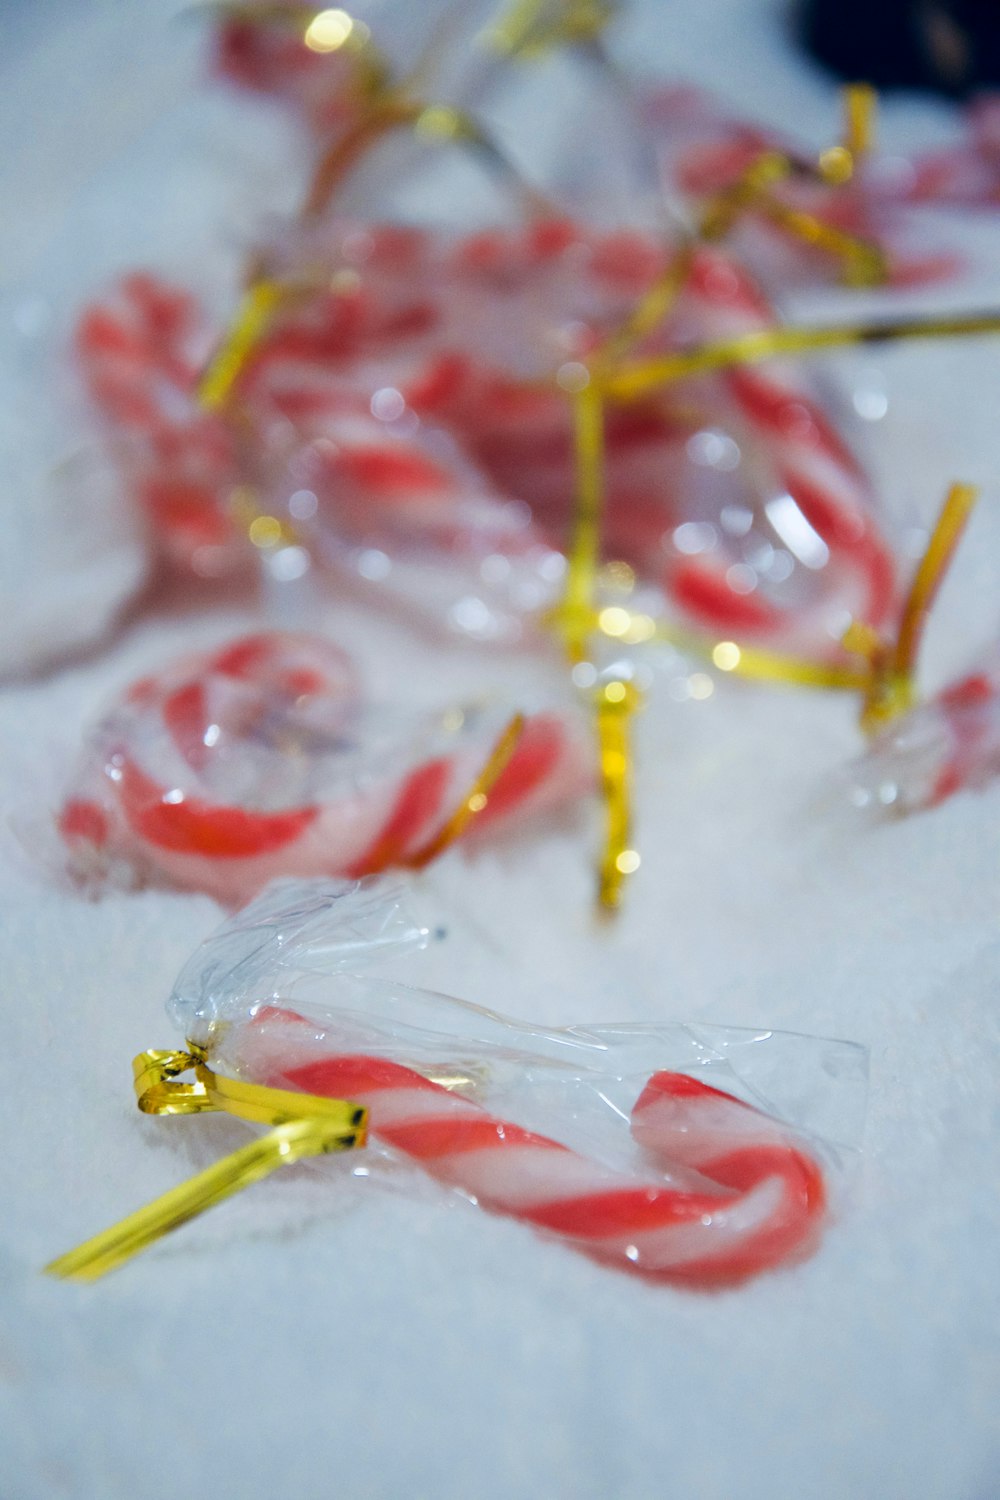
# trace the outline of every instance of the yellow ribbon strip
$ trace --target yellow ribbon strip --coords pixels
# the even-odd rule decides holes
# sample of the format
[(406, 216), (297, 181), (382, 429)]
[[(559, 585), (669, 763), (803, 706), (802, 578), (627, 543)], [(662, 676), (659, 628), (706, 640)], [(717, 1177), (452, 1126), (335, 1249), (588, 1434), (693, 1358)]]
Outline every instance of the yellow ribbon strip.
[(622, 402), (632, 401), (666, 385), (693, 376), (760, 362), (783, 355), (801, 355), (835, 348), (902, 340), (1000, 333), (1000, 311), (990, 310), (980, 313), (863, 321), (845, 325), (796, 325), (771, 327), (731, 338), (699, 344), (694, 348), (624, 364), (601, 378), (605, 395)]
[(555, 615), (571, 660), (577, 662), (583, 659), (587, 637), (595, 609), (596, 578), (599, 564), (604, 500), (604, 405), (601, 391), (589, 378), (587, 383), (573, 398), (575, 474), (576, 488), (572, 533), (568, 550), (566, 582), (563, 599)]
[(875, 243), (842, 231), (814, 215), (787, 205), (774, 197), (762, 196), (755, 208), (768, 220), (811, 247), (842, 260), (844, 283), (850, 286), (863, 287), (880, 285), (886, 280), (888, 267), (884, 253)]
[(436, 835), (420, 849), (402, 862), (408, 868), (423, 869), (446, 848), (463, 834), (470, 823), (486, 809), (490, 794), (510, 760), (522, 736), (526, 722), (524, 715), (518, 713), (511, 718), (498, 739), (481, 771), (467, 794)]
[(857, 82), (842, 89), (842, 104), (844, 116), (844, 128), (841, 142), (821, 152), (817, 165), (820, 176), (833, 185), (838, 186), (850, 181), (860, 160), (872, 150), (874, 142), (878, 97), (876, 90), (870, 85)]
[(590, 363), (590, 369), (609, 369), (632, 347), (653, 332), (663, 323), (673, 308), (689, 277), (694, 254), (694, 240), (687, 240), (670, 258), (666, 267), (640, 299), (633, 311), (621, 328), (606, 339)]
[(267, 330), (275, 313), (287, 295), (287, 287), (271, 279), (260, 279), (248, 287), (228, 329), (198, 382), (195, 395), (201, 406), (208, 411), (218, 411), (224, 406), (250, 357)]
[(769, 189), (787, 178), (793, 172), (793, 163), (787, 155), (775, 150), (765, 150), (752, 160), (737, 180), (714, 195), (703, 208), (698, 225), (698, 234), (701, 239), (718, 240), (730, 232), (741, 213), (759, 207)]
[[(44, 1267), (46, 1272), (57, 1277), (82, 1281), (96, 1280), (199, 1214), (283, 1166), (305, 1158), (365, 1145), (368, 1112), (359, 1104), (247, 1083), (219, 1075), (208, 1067), (204, 1050), (189, 1042), (189, 1051), (150, 1050), (138, 1055), (133, 1062), (134, 1085), (140, 1112), (167, 1115), (222, 1111), (242, 1119), (272, 1126), (268, 1132)], [(178, 1082), (179, 1075), (194, 1069), (196, 1082)]]
[(560, 46), (587, 44), (597, 41), (615, 15), (617, 7), (612, 0), (511, 0), (489, 33), (489, 39), (496, 49), (508, 55), (520, 57), (536, 57)]
[(720, 671), (751, 680), (826, 690), (865, 692), (869, 683), (869, 672), (843, 665), (793, 656), (728, 640), (708, 641), (680, 628), (665, 626), (663, 636), (684, 651), (691, 651), (706, 657)]
[(757, 212), (803, 243), (842, 260), (845, 279), (848, 285), (863, 286), (880, 284), (886, 279), (887, 265), (883, 251), (873, 242), (847, 233), (808, 212), (788, 205), (773, 191), (791, 176), (818, 178), (833, 186), (841, 186), (852, 178), (859, 158), (871, 148), (877, 95), (868, 85), (852, 85), (843, 91), (845, 125), (843, 142), (822, 152), (816, 165), (773, 149), (761, 151), (734, 183), (710, 198), (701, 215), (699, 233), (702, 239), (717, 240), (729, 233), (742, 213)]
[(631, 720), (642, 704), (642, 695), (632, 682), (616, 679), (603, 685), (596, 694), (598, 744), (603, 795), (606, 814), (606, 838), (600, 862), (598, 895), (601, 907), (609, 913), (620, 906), (625, 878), (639, 869), (640, 855), (630, 846), (632, 826), (632, 777)]
[(845, 633), (844, 646), (868, 659), (868, 680), (861, 711), (861, 726), (865, 733), (872, 734), (913, 706), (917, 700), (915, 671), (920, 642), (930, 609), (939, 590), (979, 493), (974, 485), (956, 483), (948, 492), (903, 604), (895, 639), (887, 641), (857, 622)]

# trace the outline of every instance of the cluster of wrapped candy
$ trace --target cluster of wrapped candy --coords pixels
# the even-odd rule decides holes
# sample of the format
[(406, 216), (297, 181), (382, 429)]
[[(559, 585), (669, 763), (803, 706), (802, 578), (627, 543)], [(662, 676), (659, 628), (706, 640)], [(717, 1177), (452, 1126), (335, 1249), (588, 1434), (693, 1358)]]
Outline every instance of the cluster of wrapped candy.
[[(912, 202), (988, 196), (996, 109), (980, 106), (972, 145), (934, 160), (888, 168), (869, 148), (858, 110), (854, 145), (834, 147), (817, 159), (774, 135), (728, 117), (693, 89), (640, 92), (637, 116), (670, 193), (680, 192), (705, 236), (698, 247), (636, 230), (599, 230), (569, 217), (531, 216), (525, 226), (462, 234), (338, 219), (318, 196), (298, 225), (260, 247), (252, 263), (250, 337), (227, 348), (205, 323), (192, 296), (139, 273), (82, 316), (76, 341), (84, 370), (161, 559), (204, 578), (225, 579), (261, 560), (269, 574), (291, 585), (308, 571), (352, 585), (448, 634), (504, 645), (535, 641), (565, 594), (568, 542), (581, 481), (572, 402), (645, 299), (680, 267), (675, 296), (627, 347), (636, 360), (764, 334), (776, 326), (775, 312), (743, 261), (709, 241), (724, 235), (775, 284), (834, 265), (848, 280), (912, 282), (955, 269), (952, 259), (899, 252), (900, 213)], [(848, 619), (881, 632), (898, 602), (897, 560), (878, 523), (864, 472), (795, 365), (771, 358), (764, 366), (724, 365), (629, 399), (606, 401), (603, 416), (603, 555), (627, 566), (591, 600), (613, 620), (614, 652), (642, 642), (666, 623), (816, 661), (844, 661), (840, 639)], [(321, 156), (315, 181), (417, 106), (397, 88), (363, 24), (337, 10), (309, 22), (293, 7), (246, 8), (225, 18), (217, 35), (220, 70), (241, 85), (283, 95), (307, 122)], [(625, 612), (615, 591), (623, 575), (632, 594)]]
[[(415, 97), (422, 68), (398, 81), (362, 23), (338, 9), (308, 15), (283, 5), (238, 8), (219, 27), (219, 67), (237, 83), (285, 96), (306, 122), (319, 155), (300, 219), (255, 250), (242, 308), (225, 334), (209, 327), (190, 294), (138, 273), (85, 311), (76, 334), (80, 363), (154, 547), (166, 567), (222, 582), (260, 562), (273, 581), (343, 579), (449, 635), (501, 645), (530, 644), (555, 626), (578, 661), (587, 649), (619, 697), (597, 695), (611, 868), (628, 874), (627, 735), (600, 714), (627, 701), (627, 650), (677, 626), (720, 648), (728, 670), (747, 646), (845, 678), (845, 626), (871, 671), (854, 673), (873, 721), (910, 698), (915, 625), (861, 465), (795, 365), (773, 357), (778, 314), (761, 289), (836, 269), (847, 283), (912, 285), (954, 272), (956, 257), (911, 249), (906, 205), (996, 197), (995, 117), (983, 112), (972, 147), (895, 173), (868, 153), (864, 129), (816, 159), (682, 91), (637, 95), (639, 129), (686, 221), (674, 234), (598, 226), (524, 191), (525, 221), (472, 234), (347, 219), (330, 208), (337, 188), (370, 147), (403, 125), (503, 158), (447, 90), (434, 105)], [(821, 1152), (784, 1122), (691, 1074), (652, 1063), (640, 1081), (607, 1067), (629, 1049), (615, 1028), (537, 1036), (482, 1011), (439, 1052), (437, 1000), (331, 970), (330, 908), (346, 921), (355, 960), (371, 918), (378, 952), (392, 946), (393, 909), (376, 886), (328, 891), (318, 885), (274, 889), (227, 925), (182, 975), (174, 1001), (198, 1066), (228, 1064), (248, 1085), (349, 1101), (369, 1114), (372, 1139), (489, 1209), (527, 1222), (618, 1268), (703, 1287), (739, 1280), (808, 1253), (823, 1226), (829, 1198)], [(471, 708), (418, 719), (366, 709), (348, 659), (312, 636), (257, 635), (139, 682), (96, 729), (58, 825), (79, 880), (163, 881), (240, 904), (277, 876), (348, 877), (423, 864), (459, 834), (587, 790), (594, 774), (575, 721), (555, 712), (510, 718)], [(1000, 766), (997, 675), (982, 674), (888, 725), (855, 775), (858, 800), (902, 807), (933, 804)], [(628, 1120), (635, 1157), (624, 1167), (508, 1107), (501, 1084), (514, 1078), (537, 1099), (563, 1085)], [(528, 9), (543, 33), (594, 40), (605, 7), (541, 1)], [(736, 356), (683, 363), (686, 355), (729, 347)], [(933, 575), (906, 598), (931, 598)], [(334, 971), (345, 1004), (325, 996)], [(280, 986), (259, 970), (280, 960)], [(887, 632), (901, 618), (895, 657)]]
[[(131, 487), (166, 557), (203, 575), (223, 574), (247, 561), (247, 531), (268, 546), (294, 535), (296, 571), (307, 554), (453, 633), (505, 644), (525, 638), (559, 597), (574, 486), (570, 392), (586, 374), (584, 362), (665, 269), (656, 241), (635, 233), (597, 234), (563, 220), (530, 227), (453, 239), (416, 230), (329, 227), (281, 246), (275, 273), (294, 290), (273, 317), (237, 382), (234, 403), (215, 413), (198, 405), (196, 353), (207, 348), (190, 300), (143, 277), (130, 277), (111, 300), (85, 314), (77, 338), (92, 393), (116, 431), (128, 431)], [(607, 551), (630, 565), (665, 607), (708, 630), (829, 656), (848, 615), (879, 628), (893, 604), (894, 558), (877, 525), (863, 471), (793, 366), (775, 361), (762, 370), (738, 368), (693, 379), (610, 412), (607, 427)], [(673, 314), (645, 350), (753, 333), (772, 325), (773, 313), (746, 273), (721, 250), (699, 251)]]
[[(760, 1036), (724, 1032), (699, 1044), (696, 1028), (598, 1027), (549, 1032), (361, 971), (427, 941), (392, 885), (380, 880), (353, 887), (291, 882), (275, 888), (221, 928), (195, 953), (177, 980), (170, 1009), (185, 1035), (218, 1067), (252, 1083), (365, 1104), (375, 1163), (385, 1151), (403, 1156), (486, 1210), (518, 1219), (611, 1266), (692, 1286), (722, 1286), (800, 1258), (815, 1247), (827, 1214), (826, 1164), (836, 1159), (830, 1149), (713, 1083), (732, 1084), (739, 1075), (725, 1065), (726, 1052), (761, 1044)], [(828, 1076), (857, 1077), (861, 1053), (848, 1044), (825, 1044)], [(663, 1067), (671, 1054), (685, 1060), (696, 1076)], [(650, 1075), (649, 1057), (662, 1060)]]
[(511, 738), (509, 754), (484, 786), (481, 778), (509, 719), (492, 707), (468, 706), (439, 714), (411, 714), (365, 705), (355, 669), (346, 654), (321, 637), (270, 632), (246, 637), (208, 655), (189, 657), (135, 684), (91, 734), (85, 757), (57, 820), (75, 879), (83, 885), (156, 881), (205, 892), (232, 906), (247, 901), (277, 875), (364, 875), (392, 866), (418, 866), (436, 850), (471, 796), (476, 798), (469, 821), (477, 832), (515, 814), (538, 809), (585, 792), (592, 780), (587, 741), (570, 715), (547, 712), (528, 717)]

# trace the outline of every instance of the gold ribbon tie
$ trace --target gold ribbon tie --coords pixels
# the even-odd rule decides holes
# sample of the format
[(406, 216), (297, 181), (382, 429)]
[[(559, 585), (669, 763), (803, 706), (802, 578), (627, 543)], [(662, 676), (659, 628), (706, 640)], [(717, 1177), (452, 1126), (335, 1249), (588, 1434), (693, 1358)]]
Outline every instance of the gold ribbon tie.
[[(86, 1281), (98, 1279), (199, 1214), (285, 1165), (309, 1157), (360, 1147), (366, 1143), (367, 1111), (356, 1103), (258, 1085), (220, 1075), (208, 1066), (205, 1050), (192, 1042), (187, 1051), (147, 1050), (133, 1061), (134, 1087), (140, 1112), (156, 1115), (179, 1115), (218, 1111), (271, 1128), (261, 1136), (47, 1265), (44, 1271), (59, 1278)], [(193, 1070), (195, 1081), (180, 1081), (181, 1075)]]

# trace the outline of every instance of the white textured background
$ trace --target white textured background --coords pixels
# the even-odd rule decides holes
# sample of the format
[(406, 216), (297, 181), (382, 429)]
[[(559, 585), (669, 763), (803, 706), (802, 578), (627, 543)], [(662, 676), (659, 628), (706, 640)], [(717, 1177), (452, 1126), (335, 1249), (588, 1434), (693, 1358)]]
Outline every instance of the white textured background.
[[(334, 1195), (315, 1171), (265, 1182), (90, 1290), (43, 1280), (38, 1266), (240, 1140), (230, 1121), (146, 1121), (131, 1107), (129, 1061), (136, 1049), (173, 1043), (161, 1008), (176, 969), (219, 915), (209, 900), (152, 893), (88, 905), (51, 887), (6, 831), (0, 837), (0, 931), (5, 1044), (0, 1259), (0, 1494), (2, 1500), (305, 1496), (755, 1500), (993, 1500), (1000, 1492), (997, 1135), (1000, 785), (910, 822), (872, 830), (846, 816), (829, 794), (832, 772), (857, 746), (848, 703), (725, 684), (706, 703), (655, 702), (641, 723), (640, 825), (644, 864), (615, 930), (593, 928), (588, 903), (593, 826), (584, 814), (469, 860), (455, 853), (424, 881), (421, 900), (450, 935), (433, 953), (433, 983), (516, 1013), (559, 1021), (695, 1018), (843, 1035), (871, 1046), (872, 1087), (864, 1163), (845, 1212), (812, 1262), (728, 1294), (705, 1298), (622, 1280), (519, 1228), (428, 1193)], [(222, 296), (255, 213), (295, 197), (288, 131), (273, 112), (200, 85), (200, 27), (169, 3), (7, 4), (0, 8), (0, 234), (3, 368), (0, 372), (0, 647), (26, 655), (67, 599), (45, 474), (79, 443), (79, 416), (47, 361), (79, 299), (117, 268), (144, 260)], [(951, 477), (980, 479), (987, 492), (942, 598), (927, 652), (927, 679), (937, 682), (997, 635), (1000, 502), (996, 347), (984, 342), (827, 361), (844, 386), (880, 377), (891, 395), (888, 416), (863, 438), (887, 510), (909, 522), (928, 519)], [(774, 6), (761, 0), (644, 0), (621, 37), (621, 55), (711, 83), (742, 107), (824, 139), (836, 120), (834, 91), (785, 49)], [(82, 726), (112, 692), (159, 659), (250, 624), (246, 612), (133, 617), (103, 652), (0, 695), (4, 814), (42, 811)], [(485, 681), (544, 691), (553, 668), (421, 649), (392, 625), (331, 604), (327, 624), (370, 668), (378, 688), (431, 702)], [(946, 138), (956, 128), (946, 106), (902, 101), (889, 107), (884, 130), (897, 142)], [(87, 611), (95, 622), (136, 565), (123, 541), (112, 574), (94, 565)], [(1000, 293), (986, 236), (962, 230), (981, 262), (974, 288)]]

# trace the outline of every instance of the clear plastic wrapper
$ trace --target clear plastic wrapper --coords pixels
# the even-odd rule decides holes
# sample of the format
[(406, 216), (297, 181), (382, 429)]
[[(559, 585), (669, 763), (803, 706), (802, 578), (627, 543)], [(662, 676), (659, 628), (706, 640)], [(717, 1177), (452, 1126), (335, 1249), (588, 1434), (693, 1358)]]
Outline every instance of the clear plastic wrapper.
[(938, 805), (961, 790), (982, 790), (1000, 774), (1000, 661), (994, 660), (986, 669), (970, 674), (906, 713), (874, 737), (867, 750), (847, 771), (851, 798), (861, 808), (898, 816)]
[[(91, 389), (113, 425), (134, 428), (132, 486), (164, 556), (209, 576), (240, 566), (251, 553), (294, 535), (301, 565), (334, 571), (447, 633), (505, 645), (532, 639), (561, 590), (574, 487), (572, 399), (594, 348), (623, 325), (668, 262), (663, 244), (637, 232), (598, 233), (564, 220), (458, 237), (396, 227), (334, 225), (280, 236), (261, 254), (272, 282), (298, 289), (276, 311), (239, 379), (235, 414), (202, 411), (196, 399), (192, 345), (201, 342), (179, 295), (132, 277), (118, 299), (88, 313), (79, 341)], [(840, 634), (850, 616), (879, 628), (892, 610), (896, 563), (878, 525), (863, 470), (793, 364), (776, 360), (675, 382), (652, 396), (608, 406), (606, 432), (605, 556), (628, 564), (659, 596), (658, 614), (671, 613), (714, 633), (827, 657), (837, 654)], [(700, 250), (674, 312), (637, 352), (649, 355), (769, 329), (775, 314), (739, 265), (718, 250)]]
[(460, 833), (482, 836), (499, 821), (545, 808), (588, 791), (594, 776), (586, 733), (569, 712), (546, 711), (513, 720), (510, 710), (495, 704), (454, 706), (439, 713), (402, 711), (365, 704), (356, 673), (347, 655), (322, 637), (271, 631), (243, 638), (212, 652), (186, 658), (134, 684), (90, 734), (84, 755), (56, 820), (65, 863), (73, 880), (87, 889), (155, 882), (206, 892), (229, 904), (240, 904), (278, 875), (364, 875), (393, 865), (420, 866)]
[(517, 1219), (617, 1268), (692, 1286), (722, 1286), (800, 1258), (815, 1248), (860, 1137), (866, 1090), (866, 1053), (854, 1044), (770, 1032), (697, 1025), (541, 1027), (379, 976), (379, 964), (406, 959), (407, 971), (428, 937), (397, 884), (384, 879), (358, 883), (278, 882), (201, 946), (177, 979), (169, 1009), (177, 1025), (216, 1070), (249, 1082), (353, 1100), (369, 1109), (369, 1147), (360, 1169), (355, 1158), (344, 1170), (375, 1177), (402, 1160), (487, 1210)]

